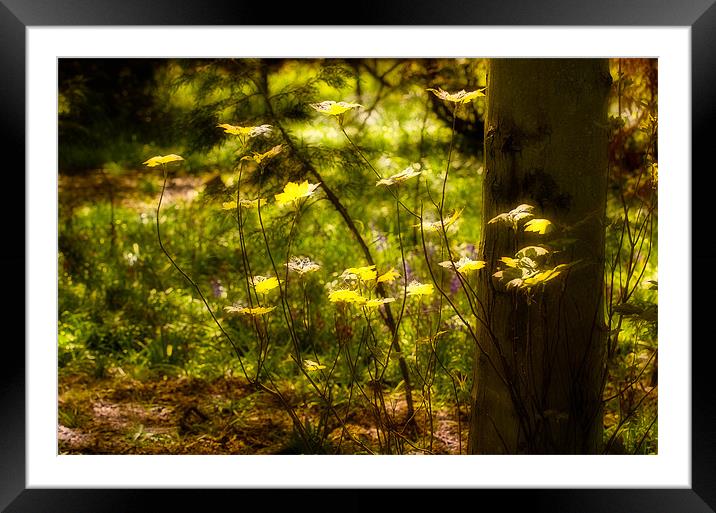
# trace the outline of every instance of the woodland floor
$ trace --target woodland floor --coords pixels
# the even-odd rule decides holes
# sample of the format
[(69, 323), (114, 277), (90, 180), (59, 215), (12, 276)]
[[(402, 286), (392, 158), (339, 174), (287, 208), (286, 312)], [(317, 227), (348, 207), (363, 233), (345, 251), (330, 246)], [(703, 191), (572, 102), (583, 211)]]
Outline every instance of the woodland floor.
[[(293, 454), (302, 452), (288, 415), (278, 401), (264, 392), (256, 391), (239, 378), (221, 378), (211, 381), (193, 378), (174, 378), (163, 380), (139, 381), (126, 377), (109, 377), (98, 380), (86, 375), (61, 376), (59, 387), (58, 454)], [(458, 425), (454, 411), (433, 410), (432, 454), (457, 454), (459, 450)], [(353, 408), (345, 427), (353, 437), (374, 450), (378, 448), (375, 425), (370, 411)], [(334, 425), (328, 436), (331, 453), (358, 454), (366, 452), (345, 433), (340, 425)], [(424, 409), (416, 415), (418, 433), (410, 438), (416, 446), (429, 447), (429, 430)], [(295, 409), (300, 417), (310, 416), (316, 422), (319, 416), (317, 404)], [(462, 452), (467, 447), (468, 419), (465, 411), (461, 414)], [(404, 404), (397, 397), (392, 402), (398, 419), (404, 416)], [(404, 453), (424, 453), (407, 442), (403, 446)], [(302, 406), (300, 397), (288, 397), (295, 406)]]

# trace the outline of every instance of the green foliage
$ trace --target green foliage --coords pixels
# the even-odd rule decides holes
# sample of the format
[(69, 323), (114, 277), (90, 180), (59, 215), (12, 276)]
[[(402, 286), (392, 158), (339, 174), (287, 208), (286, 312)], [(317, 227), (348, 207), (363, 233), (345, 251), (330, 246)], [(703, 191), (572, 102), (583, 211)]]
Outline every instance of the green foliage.
[[(395, 412), (413, 393), (414, 417), (429, 416), (430, 435), (416, 443), (429, 452), (435, 442), (432, 420), (438, 407), (457, 422), (469, 411), (475, 328), (481, 315), (474, 302), (481, 272), (493, 275), (502, 286), (530, 294), (558, 283), (578, 262), (564, 258), (571, 241), (561, 238), (560, 227), (525, 203), (487, 223), (529, 236), (532, 242), (490, 269), (478, 256), (481, 220), (481, 162), (475, 137), (482, 132), (484, 69), (482, 61), (248, 60), (172, 61), (153, 69), (152, 112), (167, 123), (155, 128), (158, 135), (126, 154), (137, 156), (125, 172), (121, 159), (101, 173), (61, 184), (59, 239), (59, 365), (61, 374), (128, 375), (141, 379), (186, 376), (213, 378), (237, 374), (269, 394), (289, 414), (294, 430), (286, 452), (333, 453), (343, 451), (399, 453), (414, 449), (402, 433), (407, 419)], [(653, 184), (656, 155), (651, 148), (637, 177), (630, 170), (610, 197), (607, 237), (610, 276), (630, 276), (607, 289), (611, 385), (604, 394), (613, 395), (655, 368), (655, 358), (644, 360), (645, 351), (655, 354), (657, 293), (647, 282), (656, 280), (656, 201), (642, 189), (647, 167)], [(607, 402), (610, 440), (621, 443), (624, 451), (654, 452), (655, 424), (635, 398), (627, 405), (619, 394)], [(365, 413), (378, 433), (376, 443), (369, 448), (342, 423), (357, 410)], [(61, 93), (61, 115), (70, 115), (87, 101), (74, 73)], [(655, 117), (645, 129), (651, 136), (623, 136), (647, 149), (656, 129)], [(164, 197), (158, 220), (166, 255), (157, 243), (157, 198)], [(73, 194), (72, 184), (86, 184), (90, 195)], [(630, 120), (614, 124), (616, 133), (632, 125)], [(62, 410), (61, 417), (73, 425), (72, 410)], [(151, 168), (136, 172), (141, 161)]]

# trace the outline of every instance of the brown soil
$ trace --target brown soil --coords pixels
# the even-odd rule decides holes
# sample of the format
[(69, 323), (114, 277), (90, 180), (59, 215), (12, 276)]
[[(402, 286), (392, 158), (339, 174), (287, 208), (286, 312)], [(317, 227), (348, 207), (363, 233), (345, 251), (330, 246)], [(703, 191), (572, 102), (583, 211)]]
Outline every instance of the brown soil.
[[(292, 454), (318, 452), (307, 450), (294, 431), (291, 419), (279, 401), (268, 393), (255, 390), (242, 379), (224, 378), (208, 381), (195, 378), (177, 378), (140, 381), (122, 375), (98, 380), (85, 375), (60, 376), (59, 390), (58, 447), (59, 454)], [(425, 408), (418, 407), (415, 430), (398, 430), (399, 449), (394, 446), (391, 452), (412, 453), (457, 454), (460, 447), (465, 454), (468, 422), (463, 411), (461, 419), (462, 445), (458, 438), (458, 426), (454, 409), (433, 411), (433, 429), (432, 444)], [(366, 454), (365, 447), (380, 453), (374, 417), (367, 408), (353, 404), (344, 429), (336, 419), (327, 431), (325, 452), (336, 454)], [(316, 425), (320, 414), (320, 407), (306, 398), (285, 394), (301, 420)], [(388, 409), (393, 409), (396, 419), (404, 417), (404, 406), (397, 397), (389, 401)]]

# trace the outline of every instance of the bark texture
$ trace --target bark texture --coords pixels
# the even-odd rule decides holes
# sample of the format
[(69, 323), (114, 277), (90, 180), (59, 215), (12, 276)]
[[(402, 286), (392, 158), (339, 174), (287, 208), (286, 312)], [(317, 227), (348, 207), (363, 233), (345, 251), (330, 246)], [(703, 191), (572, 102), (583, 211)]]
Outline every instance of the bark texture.
[[(485, 136), (486, 169), (483, 186), (483, 223), (480, 250), (487, 265), (477, 294), (485, 308), (486, 324), (478, 330), (479, 347), (476, 359), (469, 451), (479, 454), (599, 454), (603, 435), (601, 394), (606, 335), (603, 318), (604, 228), (607, 170), (607, 97), (611, 81), (607, 59), (493, 59), (489, 63)], [(522, 290), (508, 290), (491, 275), (500, 268), (499, 257), (512, 256), (523, 247), (559, 238), (574, 240), (556, 257), (558, 263), (580, 262), (562, 275), (527, 294)], [(523, 232), (501, 223), (487, 224), (490, 219), (523, 203), (535, 206), (534, 217), (551, 219), (558, 229), (551, 237)]]

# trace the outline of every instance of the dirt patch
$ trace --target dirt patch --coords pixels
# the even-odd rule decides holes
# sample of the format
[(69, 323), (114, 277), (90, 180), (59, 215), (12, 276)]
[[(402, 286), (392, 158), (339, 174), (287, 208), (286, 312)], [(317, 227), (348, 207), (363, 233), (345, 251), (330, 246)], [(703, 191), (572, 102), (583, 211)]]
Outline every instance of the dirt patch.
[[(377, 426), (375, 412), (366, 407), (359, 408), (354, 405), (350, 415), (335, 410), (340, 420), (315, 403), (307, 403), (305, 397), (286, 395), (307, 431), (307, 436), (323, 440), (320, 449), (308, 449), (282, 404), (272, 395), (254, 388), (241, 379), (222, 378), (211, 381), (191, 378), (181, 378), (140, 381), (125, 376), (93, 380), (85, 375), (60, 376), (59, 395), (58, 444), (59, 454), (297, 454), (311, 452), (350, 454), (384, 451), (387, 446), (391, 452), (412, 453), (456, 454), (466, 449), (467, 419), (461, 418), (462, 439), (459, 434), (454, 410), (434, 411), (432, 436), (425, 411), (418, 409), (413, 430), (393, 428), (395, 432), (388, 440)], [(395, 400), (396, 419), (405, 406)]]

